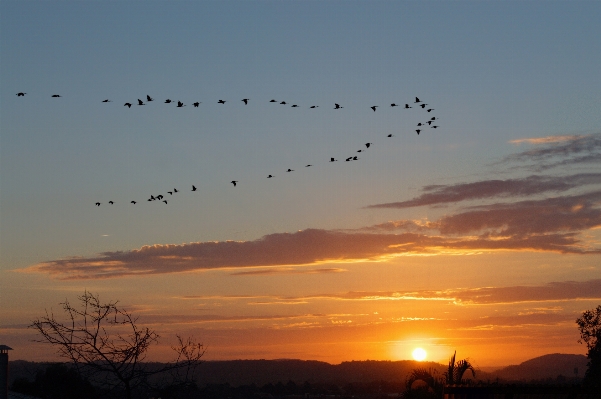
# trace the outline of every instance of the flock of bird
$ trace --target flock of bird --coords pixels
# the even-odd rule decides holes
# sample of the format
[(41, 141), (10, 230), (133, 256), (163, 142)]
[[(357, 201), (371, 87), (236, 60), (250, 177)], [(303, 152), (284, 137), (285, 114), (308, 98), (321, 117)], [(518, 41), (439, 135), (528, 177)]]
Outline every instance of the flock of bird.
[[(427, 126), (434, 129), (440, 127), (436, 124), (438, 119), (434, 116), (430, 116), (428, 120), (417, 124), (415, 131), (418, 135)], [(413, 106), (405, 102), (403, 109), (420, 108), (429, 113), (435, 109), (431, 108), (425, 108), (429, 105), (416, 97)], [(169, 200), (162, 194), (148, 196), (150, 197), (145, 200), (151, 202), (156, 201), (168, 204)], [(142, 106), (147, 105), (147, 103), (155, 101), (150, 95), (146, 95), (146, 103), (141, 99), (137, 99), (137, 105)], [(176, 107), (181, 108), (187, 106), (183, 102), (166, 99), (164, 104), (176, 104)], [(268, 102), (283, 105), (289, 105), (293, 108), (301, 107), (296, 104), (289, 104), (285, 101), (278, 101), (273, 99)], [(358, 149), (356, 153), (362, 153), (371, 147), (373, 143), (369, 142), (364, 144), (365, 148)], [(357, 154), (352, 156), (345, 158), (345, 162), (355, 161), (360, 159)], [(170, 197), (181, 191), (175, 188), (167, 193)], [(345, 108), (335, 102), (333, 109), (338, 110)], [(239, 100), (248, 106), (250, 99), (246, 98)], [(22, 92), (15, 94), (19, 97), (23, 97), (28, 93)], [(202, 102), (197, 101), (191, 104), (197, 108)], [(238, 180), (232, 180), (230, 183), (236, 188)], [(220, 99), (216, 102), (223, 105), (228, 101)], [(370, 107), (375, 113), (379, 106), (375, 105)], [(197, 191), (197, 187), (193, 184), (190, 191), (194, 192)], [(133, 104), (127, 101), (124, 106), (131, 108)], [(330, 163), (339, 161), (332, 156), (329, 161)], [(54, 93), (51, 98), (61, 98), (62, 96)], [(390, 107), (398, 107), (401, 105), (391, 102)], [(102, 103), (114, 102), (109, 99), (101, 100)], [(308, 108), (313, 109), (319, 108), (319, 105), (312, 105)], [(294, 169), (288, 168), (285, 173), (295, 172)], [(102, 203), (97, 201), (94, 205), (99, 207)], [(266, 178), (271, 178), (276, 177), (270, 173)], [(107, 203), (112, 206), (115, 202), (111, 200)], [(137, 204), (138, 201), (132, 200), (130, 204)], [(387, 134), (388, 138), (394, 137), (393, 134)], [(314, 165), (308, 164), (304, 167), (310, 167)]]

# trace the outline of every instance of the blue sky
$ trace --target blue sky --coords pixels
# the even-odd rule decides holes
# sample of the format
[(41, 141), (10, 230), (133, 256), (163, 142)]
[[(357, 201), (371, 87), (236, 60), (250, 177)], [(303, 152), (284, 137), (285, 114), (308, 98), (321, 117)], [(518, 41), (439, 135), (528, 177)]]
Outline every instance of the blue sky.
[[(54, 273), (17, 271), (62, 260), (76, 256), (92, 262), (100, 253), (135, 250), (145, 246), (233, 240), (251, 242), (265, 236), (299, 232), (358, 230), (397, 220), (442, 221), (472, 206), (486, 206), (503, 201), (521, 205), (526, 199), (541, 200), (565, 194), (545, 188), (533, 196), (520, 197), (516, 191), (475, 198), (459, 206), (446, 203), (405, 208), (367, 206), (419, 199), (425, 186), (446, 185), (461, 191), (463, 183), (545, 176), (586, 183), (570, 188), (571, 199), (595, 189), (598, 177), (576, 177), (578, 173), (598, 173), (598, 161), (541, 171), (529, 170), (504, 157), (542, 147), (560, 151), (564, 142), (589, 146), (594, 156), (601, 124), (601, 29), (597, 21), (601, 6), (598, 2), (255, 2), (37, 2), (3, 1), (0, 5), (0, 171), (0, 237), (2, 304), (12, 325), (23, 325), (45, 306), (91, 285), (134, 304), (153, 277), (74, 280), (66, 282)], [(246, 291), (278, 293), (275, 286), (292, 287), (300, 296), (319, 287), (338, 291), (417, 288), (426, 290), (457, 288), (446, 262), (476, 269), (483, 258), (459, 261), (429, 255), (427, 268), (397, 260), (380, 261), (386, 271), (375, 272), (369, 262), (333, 251), (327, 258), (309, 257), (314, 267), (331, 270), (305, 276), (283, 273), (285, 277), (230, 277), (207, 271), (199, 279), (217, 294)], [(508, 248), (506, 253), (481, 255), (494, 265), (509, 256), (517, 268), (502, 279), (505, 286), (542, 285), (557, 281), (588, 281), (599, 277), (598, 255), (516, 252)], [(493, 271), (468, 273), (460, 287), (497, 286), (499, 275)], [(599, 233), (593, 217), (578, 229), (593, 250)], [(172, 187), (181, 190), (167, 205), (145, 201), (151, 195), (166, 194)], [(166, 272), (167, 290), (176, 296), (182, 274)], [(415, 134), (416, 124), (436, 115), (440, 127)], [(388, 106), (413, 102), (416, 95), (435, 111)], [(547, 274), (514, 271), (534, 264), (553, 265)], [(569, 138), (545, 143), (512, 140), (557, 136)], [(143, 106), (123, 107), (148, 95), (156, 100)], [(297, 267), (279, 259), (276, 266), (270, 256), (264, 267)], [(566, 258), (575, 259), (577, 271), (560, 268)], [(407, 273), (411, 277), (394, 288), (389, 282)], [(182, 109), (162, 102), (168, 98), (186, 103)], [(359, 155), (359, 161), (343, 162), (349, 155)], [(551, 158), (531, 157), (534, 162), (550, 162)], [(235, 306), (231, 312), (253, 313)], [(160, 300), (148, 293), (148, 304)], [(523, 180), (508, 182), (523, 188)], [(269, 103), (272, 98), (289, 105)], [(334, 111), (334, 102), (345, 108)]]

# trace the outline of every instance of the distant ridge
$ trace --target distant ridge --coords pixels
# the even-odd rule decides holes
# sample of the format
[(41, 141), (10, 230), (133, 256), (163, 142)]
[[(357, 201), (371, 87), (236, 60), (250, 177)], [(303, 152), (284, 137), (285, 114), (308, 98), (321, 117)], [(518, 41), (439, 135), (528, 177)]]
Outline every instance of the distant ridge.
[(518, 365), (511, 365), (487, 374), (493, 378), (497, 378), (510, 381), (522, 381), (539, 380), (551, 378), (555, 378), (560, 375), (569, 378), (582, 378), (587, 368), (587, 359), (585, 355), (555, 353), (545, 355), (528, 360)]

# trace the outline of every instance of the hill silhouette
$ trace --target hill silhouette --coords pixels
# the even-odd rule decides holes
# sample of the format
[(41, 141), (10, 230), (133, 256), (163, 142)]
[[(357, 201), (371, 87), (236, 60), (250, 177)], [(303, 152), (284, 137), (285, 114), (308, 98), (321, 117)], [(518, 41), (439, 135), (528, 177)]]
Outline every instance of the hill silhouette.
[[(585, 355), (555, 353), (545, 355), (528, 360), (517, 365), (511, 365), (489, 373), (484, 373), (492, 379), (498, 378), (502, 380), (511, 381), (521, 381), (542, 380), (551, 378), (555, 378), (560, 375), (569, 378), (582, 378), (587, 368), (587, 359)], [(477, 376), (483, 379), (483, 377)]]

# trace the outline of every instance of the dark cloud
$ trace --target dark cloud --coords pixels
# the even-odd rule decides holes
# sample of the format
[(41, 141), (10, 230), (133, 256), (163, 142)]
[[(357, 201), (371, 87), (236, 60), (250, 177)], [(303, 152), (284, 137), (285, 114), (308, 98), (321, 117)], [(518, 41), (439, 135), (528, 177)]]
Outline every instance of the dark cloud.
[[(560, 136), (564, 139), (555, 141), (539, 141), (546, 144), (539, 148), (535, 148), (505, 157), (503, 161), (536, 161), (545, 160), (554, 157), (561, 157), (565, 158), (577, 155), (596, 153), (601, 151), (601, 134), (597, 133), (598, 134), (569, 136)], [(535, 140), (530, 142), (537, 143)]]
[(436, 185), (426, 186), (422, 189), (425, 193), (410, 200), (399, 202), (371, 205), (366, 208), (404, 208), (428, 205), (433, 205), (471, 200), (515, 196), (529, 196), (549, 192), (560, 192), (587, 185), (601, 184), (601, 173), (585, 173), (566, 176), (541, 176), (535, 175), (524, 178), (501, 180), (488, 180), (470, 183), (463, 183), (451, 185)]
[[(94, 257), (76, 257), (43, 262), (21, 271), (45, 273), (59, 279), (94, 279), (232, 268), (254, 268), (247, 271), (237, 271), (236, 274), (262, 274), (271, 272), (256, 271), (255, 267), (274, 267), (276, 273), (283, 270), (290, 273), (293, 266), (299, 266), (366, 261), (384, 261), (393, 257), (409, 254), (439, 253), (481, 250), (522, 250), (582, 254), (601, 254), (598, 243), (584, 242), (581, 237), (582, 232), (601, 226), (601, 191), (586, 194), (511, 203), (504, 203), (466, 208), (459, 213), (445, 216), (436, 221), (393, 221), (351, 231), (309, 229), (292, 233), (271, 234), (253, 241), (200, 242), (178, 245), (152, 245), (129, 251), (106, 252)], [(310, 273), (328, 273), (341, 271), (335, 267), (300, 271)]]

